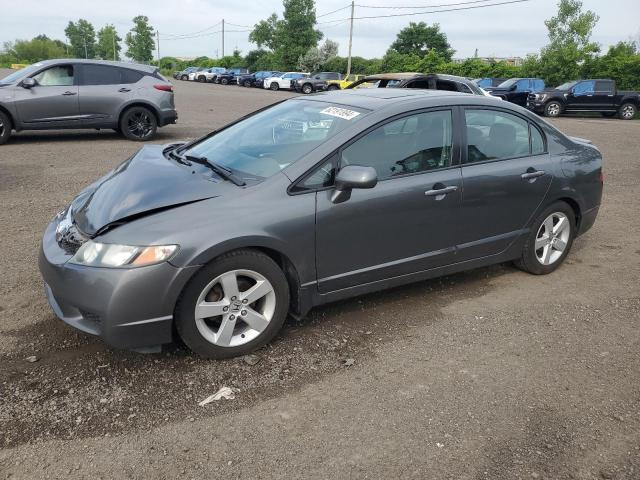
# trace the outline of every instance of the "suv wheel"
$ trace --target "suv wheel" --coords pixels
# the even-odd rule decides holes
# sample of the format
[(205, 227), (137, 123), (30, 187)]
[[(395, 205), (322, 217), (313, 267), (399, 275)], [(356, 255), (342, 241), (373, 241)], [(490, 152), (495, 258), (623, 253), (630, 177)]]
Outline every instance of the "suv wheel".
[(276, 335), (285, 321), (289, 306), (289, 287), (284, 273), (272, 259), (263, 253), (251, 250), (239, 250), (222, 256), (202, 268), (185, 287), (177, 303), (175, 310), (176, 328), (184, 343), (193, 351), (207, 358), (227, 358), (246, 354), (267, 343)]
[(620, 108), (619, 113), (619, 117), (624, 120), (629, 120), (633, 119), (637, 112), (637, 108), (634, 104), (630, 103), (624, 103)]
[(12, 123), (10, 118), (4, 112), (0, 111), (0, 145), (6, 143), (9, 139), (11, 135), (12, 129)]
[(272, 82), (269, 87), (272, 91), (276, 91), (280, 88), (278, 83), (276, 82)]
[(229, 79), (225, 78), (222, 78), (220, 82), (223, 85), (227, 85), (229, 83)]
[(188, 75), (183, 75), (179, 78), (184, 81), (188, 80)]
[(250, 80), (246, 80), (244, 83), (244, 87), (247, 87), (248, 88), (252, 86)]
[(547, 274), (552, 272), (563, 262), (570, 250), (575, 236), (575, 214), (572, 208), (564, 202), (556, 202), (541, 213), (532, 226), (530, 234), (523, 249), (522, 256), (516, 263), (519, 268), (533, 274)]
[(123, 113), (120, 123), (120, 128), (123, 134), (127, 139), (137, 141), (143, 141), (148, 140), (154, 137), (157, 130), (157, 121), (155, 115), (148, 109), (144, 107), (132, 107)]
[(202, 75), (198, 77), (198, 81), (202, 83), (205, 83), (206, 81), (206, 77)]
[(332, 91), (340, 89), (339, 88), (339, 86), (335, 84), (330, 84), (327, 88), (328, 91)]
[(305, 83), (302, 88), (302, 93), (307, 94), (309, 94), (313, 92), (313, 88), (311, 84), (307, 83)]
[(554, 118), (559, 116), (562, 110), (561, 104), (560, 103), (555, 101), (548, 102), (545, 106), (544, 112), (545, 116)]

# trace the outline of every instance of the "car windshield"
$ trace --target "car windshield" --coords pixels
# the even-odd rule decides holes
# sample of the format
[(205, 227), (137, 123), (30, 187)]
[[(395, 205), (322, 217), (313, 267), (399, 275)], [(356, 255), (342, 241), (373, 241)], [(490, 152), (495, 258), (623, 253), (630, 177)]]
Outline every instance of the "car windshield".
[(210, 161), (235, 171), (239, 174), (265, 178), (272, 176), (310, 152), (318, 146), (366, 115), (367, 110), (324, 102), (304, 100), (290, 100), (278, 104), (249, 117), (182, 150), (179, 154), (205, 157)]
[(38, 70), (38, 69), (44, 65), (41, 63), (36, 63), (16, 71), (5, 77), (0, 80), (0, 84), (10, 84), (14, 82), (18, 79), (22, 77)]
[(567, 91), (571, 89), (577, 82), (575, 81), (569, 81), (571, 82), (567, 82), (557, 87), (556, 86), (556, 90)]
[(520, 79), (516, 78), (512, 79), (510, 79), (503, 82), (498, 85), (498, 88), (508, 88), (515, 84)]

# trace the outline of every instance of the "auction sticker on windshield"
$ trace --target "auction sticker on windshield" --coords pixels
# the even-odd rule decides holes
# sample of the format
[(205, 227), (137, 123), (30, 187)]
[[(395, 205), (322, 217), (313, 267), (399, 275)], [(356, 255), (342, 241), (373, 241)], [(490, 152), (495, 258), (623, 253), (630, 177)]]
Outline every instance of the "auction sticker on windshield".
[(347, 120), (351, 120), (360, 114), (360, 112), (355, 111), (343, 108), (335, 107), (328, 107), (320, 111), (320, 113), (336, 117)]

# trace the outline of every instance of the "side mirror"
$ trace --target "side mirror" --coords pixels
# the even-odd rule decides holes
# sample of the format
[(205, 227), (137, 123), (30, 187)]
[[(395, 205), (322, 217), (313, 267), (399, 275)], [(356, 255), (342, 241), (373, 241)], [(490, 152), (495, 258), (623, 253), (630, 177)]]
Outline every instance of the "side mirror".
[(29, 89), (37, 85), (37, 83), (35, 79), (30, 77), (23, 80), (22, 79), (21, 86), (24, 88)]
[(349, 165), (342, 168), (337, 174), (334, 182), (335, 188), (331, 198), (332, 203), (342, 203), (350, 198), (352, 189), (369, 189), (375, 187), (378, 180), (376, 171), (373, 167), (369, 167), (353, 165)]

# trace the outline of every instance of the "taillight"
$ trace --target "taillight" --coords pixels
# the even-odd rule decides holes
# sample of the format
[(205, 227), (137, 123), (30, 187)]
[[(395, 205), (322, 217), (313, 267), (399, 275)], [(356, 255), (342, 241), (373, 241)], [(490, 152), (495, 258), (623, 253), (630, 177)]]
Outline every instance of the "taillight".
[(163, 91), (173, 92), (173, 86), (170, 84), (157, 84), (153, 86), (155, 87), (153, 88)]

